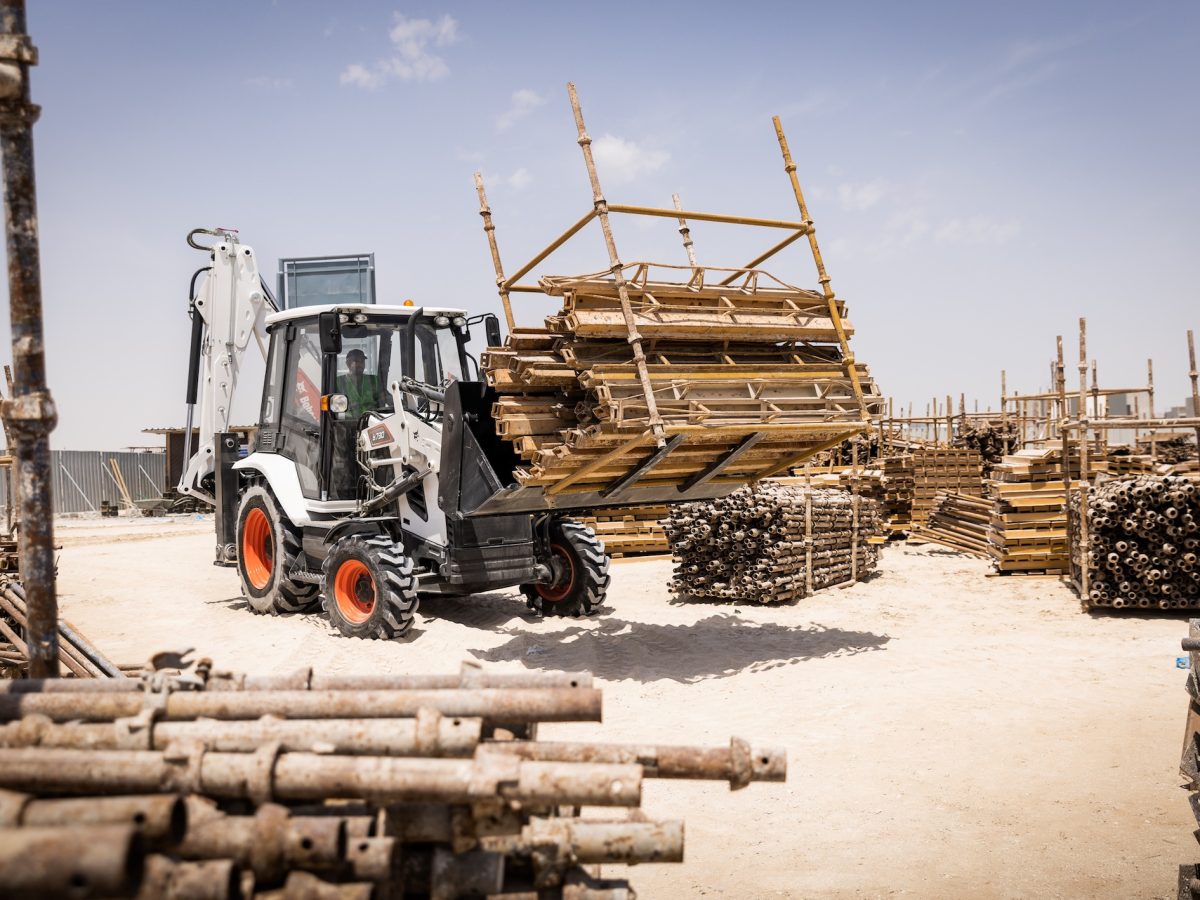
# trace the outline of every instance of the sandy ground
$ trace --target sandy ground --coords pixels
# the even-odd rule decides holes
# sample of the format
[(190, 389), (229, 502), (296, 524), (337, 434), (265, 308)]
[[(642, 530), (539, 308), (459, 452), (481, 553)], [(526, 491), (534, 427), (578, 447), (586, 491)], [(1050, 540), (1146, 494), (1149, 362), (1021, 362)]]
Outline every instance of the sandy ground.
[(160, 649), (193, 647), (225, 668), (267, 673), (311, 665), (326, 671), (454, 672), (465, 658), (511, 669), (588, 669), (605, 691), (605, 723), (544, 727), (547, 738), (724, 745), (732, 734), (788, 749), (788, 783), (757, 784), (737, 793), (720, 784), (648, 781), (642, 806), (650, 817), (686, 819), (686, 863), (641, 866), (630, 873), (641, 898), (721, 897), (1175, 897), (1176, 865), (1198, 857), (1177, 768), (1185, 712), (1184, 673), (1174, 666), (1187, 621), (1181, 615), (1083, 615), (1070, 591), (1052, 579), (987, 578), (988, 563), (932, 547), (888, 546), (879, 571), (867, 582), (779, 608), (674, 603), (665, 588), (671, 564), (663, 559), (614, 563), (610, 611), (589, 620), (531, 620), (515, 592), (423, 603), (419, 623), (405, 641), (388, 643), (341, 640), (320, 617), (252, 617), (240, 599), (236, 571), (212, 566), (212, 519), (184, 518), (62, 522), (60, 596), (64, 614), (115, 660), (137, 662)]

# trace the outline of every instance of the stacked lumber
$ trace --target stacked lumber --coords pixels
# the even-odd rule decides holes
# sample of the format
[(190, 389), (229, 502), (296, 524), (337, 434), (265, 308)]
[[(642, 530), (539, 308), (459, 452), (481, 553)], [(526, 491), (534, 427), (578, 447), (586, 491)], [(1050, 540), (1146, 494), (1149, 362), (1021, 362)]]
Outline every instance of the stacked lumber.
[(990, 556), (988, 536), (992, 516), (993, 504), (991, 500), (954, 492), (945, 492), (938, 495), (931, 510), (926, 524), (913, 532), (914, 536), (964, 552), (983, 557)]
[[(1064, 475), (1061, 448), (1034, 449), (1028, 448), (1005, 457), (993, 470), (990, 490), (995, 504), (989, 534), (990, 551), (997, 570), (1003, 573), (1048, 574), (1064, 574), (1068, 571), (1069, 557), (1067, 522), (1064, 500)], [(1067, 477), (1076, 478), (1079, 473), (1078, 447), (1071, 447)], [(1080, 482), (1071, 480), (1072, 489)]]
[[(1144, 474), (1154, 474), (1156, 466), (1152, 458), (1148, 455), (1130, 453), (1127, 448), (1110, 448), (1103, 460), (1103, 470), (1113, 477), (1123, 477)], [(1091, 459), (1088, 466), (1091, 468)]]
[[(541, 742), (531, 736), (538, 721), (600, 721), (601, 697), (586, 673), (488, 673), (464, 667), (461, 676), (322, 676), (309, 670), (282, 677), (218, 676), (202, 665), (194, 669), (147, 672), (144, 680), (9, 681), (0, 685), (0, 890), (5, 896), (202, 897), (416, 897), (509, 896), (622, 900), (634, 896), (627, 881), (595, 878), (583, 865), (682, 861), (683, 822), (646, 820), (638, 809), (645, 777), (727, 780), (733, 788), (786, 778), (784, 751), (754, 748), (735, 737), (726, 748)], [(581, 806), (604, 808), (609, 814), (582, 816)]]
[(661, 521), (669, 512), (667, 505), (636, 505), (622, 508), (597, 510), (591, 515), (572, 515), (572, 519), (591, 528), (604, 545), (605, 552), (611, 556), (617, 556), (652, 553), (665, 553), (669, 551), (669, 545)]
[[(1088, 592), (1083, 602), (1089, 606), (1174, 609), (1200, 606), (1200, 487), (1191, 479), (1179, 476), (1144, 475), (1105, 482), (1087, 491), (1087, 543), (1077, 540), (1072, 548), (1072, 576), (1081, 584), (1081, 566), (1088, 566)], [(1074, 493), (1071, 506), (1072, 536), (1080, 536), (1081, 495)]]
[(878, 503), (839, 490), (807, 489), (764, 481), (716, 500), (690, 502), (673, 506), (665, 527), (676, 566), (670, 588), (678, 596), (702, 599), (747, 600), (764, 604), (803, 598), (822, 588), (863, 579), (877, 565), (882, 524)]
[(978, 451), (971, 449), (935, 448), (920, 448), (912, 450), (913, 484), (912, 522), (916, 525), (924, 525), (938, 495), (944, 492), (953, 492), (974, 496), (983, 496), (982, 459)]
[(912, 523), (912, 513), (915, 484), (915, 473), (912, 454), (885, 457), (882, 462), (884, 496), (883, 511), (889, 531), (896, 533), (906, 531)]
[[(729, 285), (716, 281), (728, 271), (686, 267), (686, 281), (652, 279), (650, 263), (626, 265), (624, 273), (636, 327), (642, 338), (646, 372), (670, 451), (657, 457), (649, 410), (612, 272), (576, 277), (544, 276), (539, 283), (544, 294), (561, 299), (563, 309), (545, 320), (546, 329), (514, 329), (503, 348), (489, 348), (482, 361), (488, 383), (502, 395), (493, 408), (499, 435), (510, 440), (524, 464), (513, 473), (518, 486), (563, 490), (568, 493), (598, 492), (638, 469), (641, 487), (674, 487), (700, 477), (714, 485), (736, 485), (777, 472), (814, 454), (834, 440), (862, 431), (868, 415), (882, 402), (865, 366), (854, 365), (870, 410), (858, 403), (825, 298), (819, 293), (790, 286), (762, 272), (747, 270)], [(843, 319), (847, 335), (854, 329)]]

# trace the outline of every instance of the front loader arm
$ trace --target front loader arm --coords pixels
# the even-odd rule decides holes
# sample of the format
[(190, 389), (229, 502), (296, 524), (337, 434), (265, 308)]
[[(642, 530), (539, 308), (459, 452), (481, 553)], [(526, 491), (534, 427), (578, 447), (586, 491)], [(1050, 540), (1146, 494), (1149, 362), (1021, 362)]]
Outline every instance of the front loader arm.
[[(266, 358), (265, 321), (268, 304), (253, 249), (239, 243), (235, 234), (225, 230), (198, 230), (189, 235), (189, 245), (210, 252), (211, 268), (198, 293), (192, 300), (192, 315), (203, 322), (199, 341), (195, 342), (189, 363), (189, 380), (198, 379), (201, 391), (199, 414), (195, 423), (199, 436), (197, 451), (185, 460), (185, 468), (178, 487), (179, 491), (215, 505), (215, 487), (211, 477), (215, 468), (214, 434), (229, 431), (232, 406), (246, 349), (252, 338)], [(207, 248), (195, 243), (193, 237), (197, 232), (216, 235), (218, 241)], [(195, 398), (189, 389), (188, 423), (184, 446), (189, 446)]]

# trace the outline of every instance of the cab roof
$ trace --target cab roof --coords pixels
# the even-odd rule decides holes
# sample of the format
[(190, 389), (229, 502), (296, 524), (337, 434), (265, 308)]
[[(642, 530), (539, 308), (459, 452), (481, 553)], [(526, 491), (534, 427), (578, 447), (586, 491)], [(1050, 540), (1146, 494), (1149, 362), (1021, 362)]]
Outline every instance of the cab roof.
[(371, 316), (410, 316), (416, 313), (428, 315), (467, 316), (466, 311), (456, 308), (437, 306), (399, 306), (368, 304), (326, 304), (322, 305), (303, 306), (268, 314), (265, 321), (267, 325), (299, 319), (313, 318), (324, 312), (357, 313), (365, 313)]

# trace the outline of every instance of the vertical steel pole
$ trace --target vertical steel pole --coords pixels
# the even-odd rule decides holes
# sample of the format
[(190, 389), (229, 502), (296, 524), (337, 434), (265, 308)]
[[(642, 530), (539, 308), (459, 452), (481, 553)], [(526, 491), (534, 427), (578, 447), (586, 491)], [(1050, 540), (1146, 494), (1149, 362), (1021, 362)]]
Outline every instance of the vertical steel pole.
[[(1079, 389), (1078, 393), (1079, 481), (1080, 509), (1079, 530), (1081, 561), (1080, 589), (1081, 599), (1085, 605), (1090, 605), (1090, 577), (1089, 564), (1090, 538), (1088, 516), (1088, 421), (1086, 392), (1087, 382), (1086, 318), (1079, 318)], [(1070, 480), (1069, 459), (1063, 459), (1063, 475), (1066, 482)]]
[(5, 219), (13, 357), (15, 377), (11, 400), (4, 402), (4, 417), (15, 444), (15, 469), (19, 487), (21, 512), (20, 565), (26, 592), (30, 675), (33, 679), (59, 676), (58, 621), (54, 561), (49, 434), (58, 420), (55, 407), (46, 385), (32, 127), (41, 110), (30, 101), (28, 67), (37, 63), (37, 54), (26, 33), (25, 0), (0, 0), (0, 152), (3, 158)]
[[(1200, 389), (1198, 389), (1198, 377), (1193, 332), (1189, 329), (1187, 333), (1187, 337), (1189, 360), (1189, 375), (1191, 384), (1192, 400), (1191, 416), (1195, 418), (1200, 417)], [(1200, 454), (1200, 425), (1196, 429), (1197, 450)]]
[[(690, 228), (685, 218), (681, 216), (678, 219), (679, 227), (679, 231), (690, 265), (693, 269), (697, 268), (697, 262), (695, 254), (693, 241), (690, 235)], [(683, 209), (680, 197), (678, 193), (674, 193), (672, 197), (675, 209), (682, 212)]]
[(509, 334), (513, 332), (515, 325), (509, 292), (506, 286), (491, 211), (487, 200), (482, 173), (476, 171), (474, 179), (480, 204), (480, 214), (483, 220), (483, 225), (488, 242), (496, 275), (496, 282), (504, 313)]
[(664, 424), (658, 410), (653, 387), (650, 381), (640, 333), (637, 329), (622, 264), (618, 254), (609, 219), (608, 205), (601, 189), (591, 147), (591, 139), (587, 132), (575, 85), (568, 82), (568, 93), (578, 133), (577, 142), (581, 148), (593, 192), (595, 213), (600, 223), (610, 261), (610, 268), (617, 291), (635, 366), (647, 406), (648, 424), (658, 446), (663, 447), (666, 443)]

